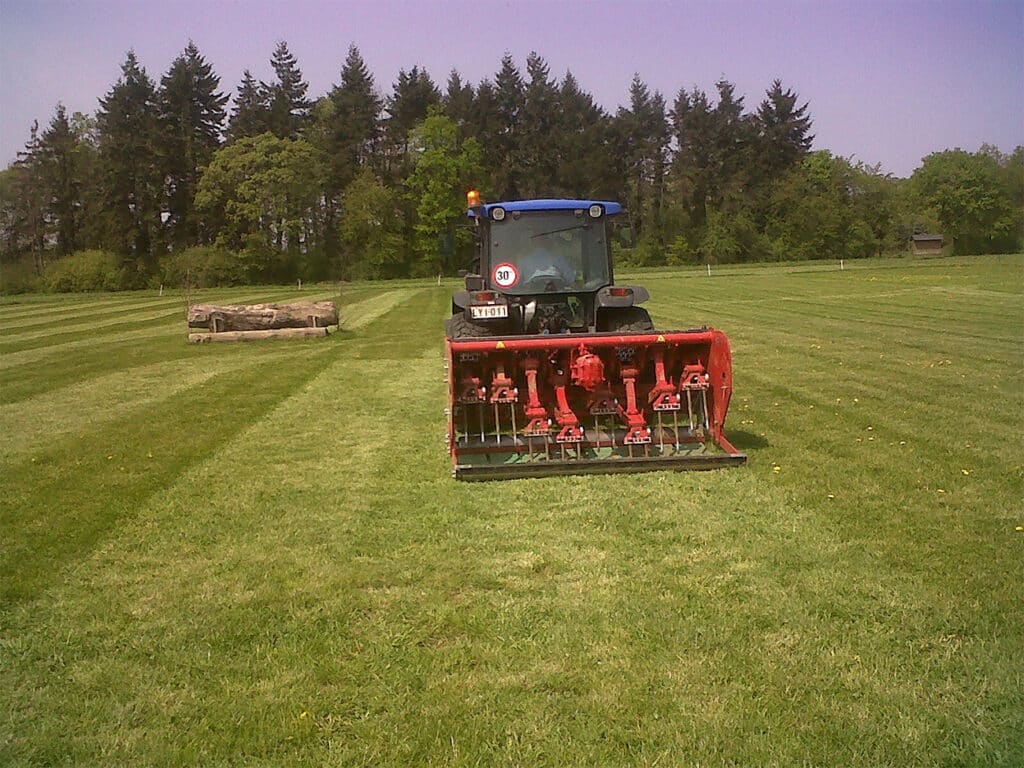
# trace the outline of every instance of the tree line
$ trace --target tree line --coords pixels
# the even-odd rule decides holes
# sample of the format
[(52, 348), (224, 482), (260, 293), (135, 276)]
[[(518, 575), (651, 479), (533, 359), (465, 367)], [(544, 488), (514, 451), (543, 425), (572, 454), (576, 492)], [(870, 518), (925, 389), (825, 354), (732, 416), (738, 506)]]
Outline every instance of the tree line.
[(557, 79), (537, 52), (527, 56), (525, 74), (506, 53), (496, 73), (473, 84), (453, 69), (443, 89), (419, 65), (400, 72), (388, 95), (382, 96), (357, 47), (349, 47), (337, 85), (313, 99), (296, 59), (281, 41), (269, 59), (274, 77), (265, 83), (246, 70), (230, 104), (211, 65), (191, 41), (157, 83), (131, 51), (94, 115), (69, 114), (60, 103), (46, 128), (35, 125), (19, 158), (0, 174), (0, 251), (9, 291), (21, 267), (25, 285), (61, 290), (137, 287), (158, 283), (224, 284), (395, 277), (452, 274), (470, 261), (472, 235), (465, 216), (465, 190), (477, 187), (488, 200), (548, 197), (614, 199), (627, 206), (617, 244), (623, 262), (640, 265), (864, 257), (902, 249), (913, 232), (941, 232), (959, 253), (1020, 250), (1024, 204), (1024, 146), (1007, 155), (988, 145), (973, 153), (955, 149), (928, 155), (910, 179), (897, 179), (874, 167), (813, 148), (811, 106), (776, 79), (751, 110), (729, 80), (718, 80), (713, 93), (682, 87), (670, 103), (635, 74), (624, 105), (608, 113), (569, 72)]

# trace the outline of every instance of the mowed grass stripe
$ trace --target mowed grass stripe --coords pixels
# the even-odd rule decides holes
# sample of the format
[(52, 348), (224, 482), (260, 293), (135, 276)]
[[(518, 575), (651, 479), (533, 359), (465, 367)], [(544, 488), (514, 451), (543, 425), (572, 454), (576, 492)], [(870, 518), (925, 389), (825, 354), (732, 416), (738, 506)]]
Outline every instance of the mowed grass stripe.
[(423, 289), (406, 288), (384, 292), (384, 293), (346, 306), (344, 315), (341, 319), (341, 328), (345, 330), (357, 330), (365, 327), (405, 302)]
[(44, 330), (27, 332), (10, 338), (0, 343), (0, 355), (7, 355), (18, 351), (44, 349), (48, 347), (65, 345), (79, 340), (96, 338), (97, 332), (102, 333), (108, 329), (115, 332), (121, 329), (143, 330), (158, 327), (169, 327), (173, 324), (185, 326), (185, 312), (180, 309), (171, 309), (141, 315), (132, 319), (118, 318), (106, 321), (99, 321), (94, 325), (88, 323), (54, 327)]
[(20, 336), (23, 332), (47, 329), (54, 325), (62, 325), (68, 323), (79, 323), (84, 319), (91, 321), (125, 317), (129, 319), (137, 312), (149, 312), (161, 309), (169, 310), (178, 309), (184, 314), (187, 306), (183, 298), (171, 296), (121, 305), (107, 304), (98, 306), (87, 311), (77, 309), (59, 310), (49, 306), (42, 307), (30, 317), (14, 321), (0, 320), (0, 338), (9, 338), (15, 336)]
[(32, 360), (4, 368), (0, 363), (0, 402), (10, 404), (102, 375), (167, 361), (191, 359), (195, 353), (179, 334), (175, 333), (156, 339), (110, 341), (109, 338), (98, 337), (93, 345), (81, 345), (58, 356), (42, 355)]
[(190, 388), (198, 386), (215, 376), (252, 364), (251, 360), (234, 356), (224, 359), (203, 358), (167, 360), (110, 373), (13, 403), (0, 403), (0, 461), (10, 461), (16, 458), (70, 439), (76, 439), (90, 430)]
[[(248, 376), (229, 370), (137, 411), (105, 423), (71, 443), (56, 442), (45, 450), (37, 450), (32, 461), (8, 465), (4, 472), (5, 492), (0, 515), (6, 539), (0, 558), (0, 597), (3, 601), (31, 599), (61, 574), (61, 565), (87, 555), (96, 542), (116, 528), (126, 516), (133, 515), (142, 501), (172, 480), (188, 465), (216, 453), (220, 446), (325, 365), (328, 356), (311, 348), (309, 354), (285, 360), (275, 371), (272, 386), (256, 386), (264, 366), (252, 366)], [(47, 500), (47, 514), (41, 517), (36, 506), (40, 498)]]

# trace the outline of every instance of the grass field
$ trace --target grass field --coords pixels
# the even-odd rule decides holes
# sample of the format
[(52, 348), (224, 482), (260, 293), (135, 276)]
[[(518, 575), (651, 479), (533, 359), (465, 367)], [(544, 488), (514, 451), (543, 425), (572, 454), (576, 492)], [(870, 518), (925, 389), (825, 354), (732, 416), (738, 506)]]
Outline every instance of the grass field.
[[(737, 389), (726, 431), (751, 462), (735, 470), (458, 484), (444, 452), (442, 325), (454, 283), (355, 284), (343, 288), (343, 331), (325, 340), (196, 346), (185, 344), (183, 297), (152, 294), (21, 298), (0, 304), (0, 601), (0, 765), (917, 766), (1023, 765), (1024, 747), (1024, 261), (1020, 256), (950, 259), (720, 269), (713, 277), (688, 269), (629, 276), (651, 288), (651, 312), (660, 328), (713, 324), (730, 333)], [(332, 290), (254, 289), (203, 293), (202, 301), (330, 297)]]

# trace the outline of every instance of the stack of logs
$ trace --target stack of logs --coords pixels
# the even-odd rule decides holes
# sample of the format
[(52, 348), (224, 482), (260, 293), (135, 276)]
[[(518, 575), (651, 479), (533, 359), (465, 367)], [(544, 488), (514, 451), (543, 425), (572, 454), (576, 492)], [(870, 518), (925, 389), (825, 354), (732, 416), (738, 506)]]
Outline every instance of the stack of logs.
[(236, 341), (269, 338), (305, 338), (328, 335), (328, 326), (338, 326), (339, 316), (337, 307), (333, 301), (306, 301), (288, 304), (223, 305), (197, 304), (190, 307), (188, 313), (189, 330), (203, 328), (206, 332), (190, 332), (188, 338), (191, 343), (200, 343), (212, 341)]

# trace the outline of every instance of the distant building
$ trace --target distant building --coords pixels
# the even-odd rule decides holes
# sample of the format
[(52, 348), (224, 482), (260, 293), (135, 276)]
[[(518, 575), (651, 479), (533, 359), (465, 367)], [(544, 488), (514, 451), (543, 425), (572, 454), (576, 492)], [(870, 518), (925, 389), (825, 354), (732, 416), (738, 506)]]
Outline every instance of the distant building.
[(939, 234), (916, 234), (911, 237), (911, 252), (916, 255), (937, 255), (941, 254), (944, 243), (943, 235)]

